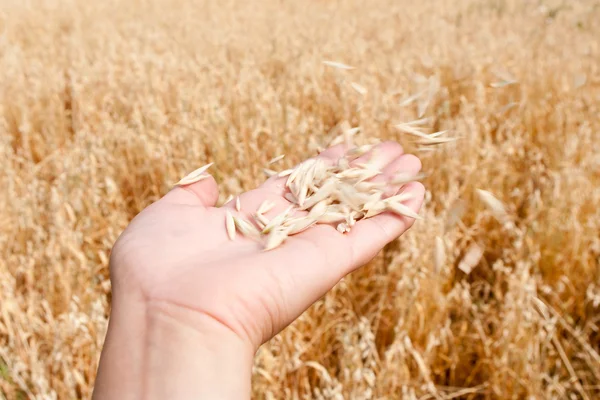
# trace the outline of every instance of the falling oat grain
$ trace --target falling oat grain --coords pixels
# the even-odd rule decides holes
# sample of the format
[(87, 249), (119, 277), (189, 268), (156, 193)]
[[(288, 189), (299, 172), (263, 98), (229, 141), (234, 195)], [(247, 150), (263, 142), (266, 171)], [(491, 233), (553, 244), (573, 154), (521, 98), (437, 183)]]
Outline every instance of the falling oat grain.
[(340, 62), (330, 61), (323, 61), (323, 64), (327, 65), (327, 66), (342, 70), (350, 70), (355, 69), (354, 67)]
[(207, 174), (204, 174), (208, 168), (210, 168), (214, 163), (210, 163), (195, 170), (187, 175), (178, 182), (177, 181), (176, 186), (184, 186), (189, 185), (211, 177)]
[(226, 212), (226, 228), (229, 239), (233, 241), (235, 239), (236, 233), (235, 223), (233, 217), (228, 209)]

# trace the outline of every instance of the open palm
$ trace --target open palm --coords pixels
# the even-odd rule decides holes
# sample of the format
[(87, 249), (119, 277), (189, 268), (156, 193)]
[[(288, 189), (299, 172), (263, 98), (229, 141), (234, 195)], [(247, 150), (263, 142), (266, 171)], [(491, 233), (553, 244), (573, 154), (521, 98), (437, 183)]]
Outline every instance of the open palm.
[[(385, 213), (357, 222), (350, 233), (342, 235), (329, 225), (318, 225), (291, 237), (281, 246), (265, 253), (259, 243), (240, 235), (232, 242), (228, 237), (225, 225), (226, 209), (247, 219), (267, 199), (276, 204), (265, 216), (272, 217), (291, 205), (283, 196), (286, 179), (273, 177), (256, 189), (240, 195), (241, 211), (236, 212), (233, 201), (221, 207), (215, 207), (218, 195), (217, 182), (210, 178), (185, 187), (176, 187), (164, 197), (140, 213), (127, 228), (115, 245), (111, 259), (113, 291), (137, 289), (147, 302), (161, 303), (209, 317), (233, 331), (241, 338), (252, 343), (256, 348), (289, 324), (347, 274), (370, 260), (386, 244), (401, 235), (412, 223), (413, 219)], [(382, 172), (374, 180), (385, 181), (399, 172), (417, 174), (422, 166), (415, 156), (403, 154), (401, 146), (394, 142), (386, 142), (377, 146), (377, 165)], [(416, 212), (421, 206), (424, 190), (420, 183), (411, 183), (401, 189), (413, 192), (415, 196), (406, 204)], [(333, 162), (343, 155), (344, 149), (336, 145), (317, 156)]]

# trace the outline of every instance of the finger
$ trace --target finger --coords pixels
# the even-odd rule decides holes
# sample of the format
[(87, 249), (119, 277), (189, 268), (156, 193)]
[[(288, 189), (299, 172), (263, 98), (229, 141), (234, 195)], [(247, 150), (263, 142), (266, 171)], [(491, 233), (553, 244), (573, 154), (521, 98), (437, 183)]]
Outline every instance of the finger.
[[(261, 190), (265, 190), (276, 194), (280, 196), (283, 196), (286, 190), (285, 184), (287, 180), (287, 177), (279, 177), (278, 175), (274, 175), (262, 184), (259, 188)], [(344, 154), (346, 150), (346, 145), (340, 144), (326, 149), (314, 158), (320, 158), (329, 163), (334, 163), (341, 158)]]
[[(380, 249), (403, 233), (411, 224), (412, 220), (389, 213), (384, 213), (369, 219), (359, 221), (348, 235), (340, 235), (331, 225), (323, 228), (329, 228), (329, 231), (311, 229), (301, 234), (309, 240), (321, 241), (326, 234), (336, 239), (343, 240), (349, 239), (352, 243), (351, 249), (355, 260), (347, 262), (353, 265), (340, 265), (342, 271), (351, 270), (365, 263), (377, 254)], [(398, 154), (402, 152), (401, 147), (393, 142), (387, 142), (380, 145), (377, 155), (378, 167), (388, 163), (381, 168), (382, 174), (376, 176), (373, 180), (386, 181), (399, 173), (410, 175), (417, 175), (421, 168), (421, 162), (416, 156), (409, 154), (402, 154), (394, 158)], [(331, 243), (325, 248), (328, 253), (327, 258), (335, 260), (345, 260), (348, 246), (343, 243)], [(422, 185), (411, 184), (404, 185), (402, 192), (414, 193), (414, 198), (411, 203), (407, 203), (410, 207), (414, 206), (420, 208), (423, 194)], [(398, 187), (390, 187), (390, 196), (398, 192)], [(370, 220), (376, 221), (374, 225)]]
[[(355, 250), (353, 263), (350, 267), (350, 271), (366, 263), (370, 260), (387, 244), (396, 239), (412, 226), (414, 219), (406, 216), (400, 216), (390, 212), (386, 212), (374, 217), (358, 221), (348, 235), (348, 239), (352, 242), (352, 248)], [(411, 182), (403, 187), (401, 193), (410, 193), (413, 195), (410, 200), (403, 203), (415, 212), (419, 211), (423, 202), (425, 190), (423, 185), (418, 182)]]
[(421, 162), (419, 158), (411, 154), (403, 154), (395, 159), (386, 166), (382, 171), (383, 175), (389, 180), (395, 176), (399, 173), (406, 173), (412, 175), (416, 175), (421, 170), (422, 166)]
[(340, 144), (328, 148), (319, 153), (318, 157), (325, 159), (323, 160), (328, 160), (332, 162), (337, 162), (345, 153), (348, 147), (344, 144)]
[[(359, 221), (348, 236), (357, 244), (356, 260), (357, 267), (374, 257), (381, 248), (398, 237), (414, 223), (414, 219), (387, 212), (366, 220)], [(417, 175), (422, 167), (420, 159), (412, 154), (403, 154), (390, 162), (375, 179), (388, 181), (398, 174), (405, 174), (409, 176)], [(416, 212), (420, 209), (424, 192), (422, 185), (416, 182), (403, 185), (401, 193), (413, 193), (413, 199), (405, 204)], [(398, 193), (399, 185), (390, 185), (386, 194), (391, 195)]]
[(360, 164), (368, 164), (374, 168), (381, 170), (383, 169), (395, 159), (403, 154), (403, 148), (399, 143), (392, 141), (386, 141), (375, 146), (369, 151), (356, 159), (350, 163), (353, 167)]
[(194, 205), (208, 207), (214, 207), (218, 199), (219, 193), (218, 187), (216, 181), (211, 175), (206, 175), (209, 177), (189, 185), (177, 186), (170, 190), (163, 198), (166, 201), (173, 203), (185, 205)]
[[(317, 280), (323, 284), (322, 289), (334, 284), (343, 276), (359, 266), (363, 265), (376, 255), (386, 244), (395, 239), (413, 224), (413, 218), (396, 216), (395, 214), (385, 213), (372, 218), (357, 222), (350, 233), (342, 236), (333, 226), (323, 224), (315, 226), (299, 235), (293, 236), (288, 239), (290, 246), (282, 246), (282, 250), (294, 252), (299, 240), (312, 245), (313, 249), (320, 253), (313, 257), (317, 262), (308, 263), (301, 271), (302, 275), (313, 274), (310, 285), (314, 285)], [(400, 172), (411, 175), (417, 174), (421, 168), (421, 163), (418, 158), (410, 154), (393, 157), (401, 152), (401, 146), (385, 143), (379, 154), (380, 166), (386, 163), (377, 179), (384, 180)], [(416, 212), (420, 209), (423, 197), (424, 189), (420, 183), (412, 183), (404, 186), (401, 191), (413, 193), (413, 199), (405, 204)], [(302, 252), (307, 257), (309, 252)]]
[[(415, 176), (420, 172), (422, 165), (419, 158), (411, 154), (403, 154), (395, 159), (382, 169), (382, 173), (374, 178), (375, 181), (382, 181), (389, 182), (398, 175)], [(385, 196), (395, 195), (402, 185), (398, 184), (393, 184), (389, 183), (386, 189)]]

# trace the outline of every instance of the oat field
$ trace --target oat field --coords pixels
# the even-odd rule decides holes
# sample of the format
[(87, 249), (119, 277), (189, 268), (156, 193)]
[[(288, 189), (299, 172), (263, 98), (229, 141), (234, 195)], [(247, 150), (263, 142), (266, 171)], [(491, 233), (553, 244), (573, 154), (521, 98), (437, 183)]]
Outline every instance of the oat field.
[[(252, 390), (257, 399), (600, 399), (600, 11), (599, 1), (517, 0), (305, 0), (224, 1), (212, 0), (105, 0), (0, 0), (0, 399), (73, 399), (90, 397), (110, 307), (109, 257), (111, 246), (133, 215), (160, 197), (184, 174), (210, 161), (222, 198), (252, 188), (264, 179), (263, 166), (276, 155), (287, 154), (280, 167), (289, 168), (327, 144), (339, 123), (361, 128), (363, 138), (393, 139), (422, 158), (427, 193), (421, 221), (368, 265), (340, 282), (335, 289), (257, 353)], [(427, 131), (449, 130), (458, 140), (426, 152), (394, 125), (421, 118)], [(478, 188), (489, 192), (502, 203), (503, 212), (477, 193)], [(332, 60), (355, 67), (346, 71), (323, 63)]]

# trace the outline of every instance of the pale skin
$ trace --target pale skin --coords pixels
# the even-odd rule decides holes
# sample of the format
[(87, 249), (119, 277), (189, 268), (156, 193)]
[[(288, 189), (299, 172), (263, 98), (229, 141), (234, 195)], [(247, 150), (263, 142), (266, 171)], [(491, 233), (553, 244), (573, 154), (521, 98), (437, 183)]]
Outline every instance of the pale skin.
[[(251, 392), (251, 369), (254, 355), (258, 348), (292, 322), (345, 276), (371, 259), (388, 243), (402, 235), (413, 223), (414, 219), (386, 213), (358, 222), (349, 234), (341, 234), (330, 225), (318, 225), (290, 238), (279, 248), (265, 252), (258, 243), (239, 235), (233, 242), (228, 238), (225, 226), (226, 210), (250, 220), (250, 214), (266, 199), (277, 205), (266, 215), (272, 217), (288, 207), (290, 202), (283, 198), (285, 178), (271, 178), (258, 188), (240, 195), (241, 212), (235, 211), (235, 201), (216, 208), (218, 193), (216, 182), (211, 177), (188, 186), (174, 188), (161, 199), (144, 210), (133, 220), (117, 241), (111, 254), (111, 276), (113, 299), (109, 328), (102, 353), (95, 386), (94, 399), (249, 399)], [(386, 142), (376, 146), (373, 160), (383, 173), (374, 180), (387, 181), (396, 173), (418, 173), (421, 167), (420, 159), (404, 153), (401, 146), (394, 142)], [(423, 200), (424, 187), (415, 181), (401, 188), (415, 195), (405, 204), (418, 213)], [(334, 163), (345, 151), (341, 145), (326, 150), (317, 156)], [(388, 194), (394, 194), (399, 188), (388, 187)], [(367, 154), (359, 162), (369, 159)]]

